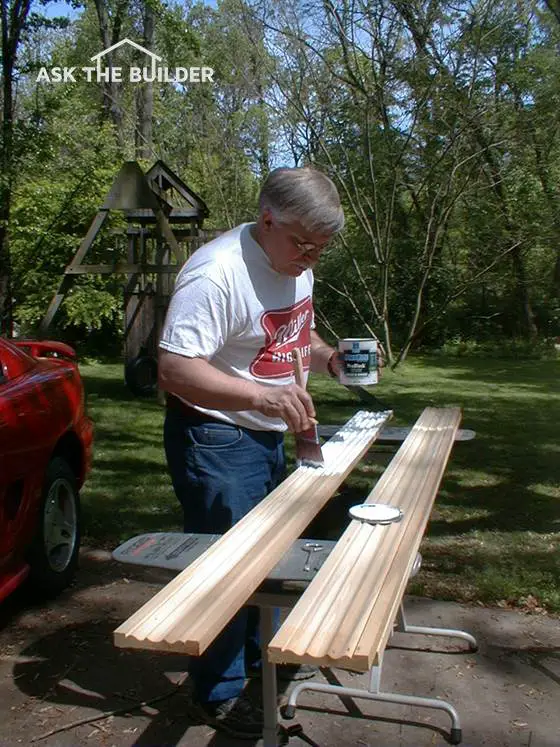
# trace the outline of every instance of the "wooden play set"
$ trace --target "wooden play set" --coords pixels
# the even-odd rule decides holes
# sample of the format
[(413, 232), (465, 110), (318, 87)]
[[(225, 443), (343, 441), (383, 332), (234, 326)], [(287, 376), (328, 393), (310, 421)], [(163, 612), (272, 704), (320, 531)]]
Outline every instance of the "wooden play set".
[(125, 380), (133, 392), (140, 395), (154, 392), (156, 382), (156, 366), (158, 342), (176, 274), (186, 259), (198, 246), (221, 232), (204, 230), (203, 223), (210, 213), (204, 201), (163, 162), (158, 161), (144, 173), (137, 161), (130, 161), (123, 164), (103, 202), (70, 262), (67, 266), (40, 325), (39, 336), (46, 337), (67, 294), (81, 275), (114, 276), (121, 283), (124, 314), (124, 346)]

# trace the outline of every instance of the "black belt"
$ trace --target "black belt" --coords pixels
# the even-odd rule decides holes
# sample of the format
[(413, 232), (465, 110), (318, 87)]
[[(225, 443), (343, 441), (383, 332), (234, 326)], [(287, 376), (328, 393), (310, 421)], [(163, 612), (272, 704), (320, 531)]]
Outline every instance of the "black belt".
[(198, 423), (213, 422), (224, 423), (224, 421), (220, 420), (198, 410), (189, 405), (173, 394), (167, 393), (166, 398), (166, 405), (168, 410), (178, 412), (193, 422)]
[[(169, 411), (177, 412), (189, 419), (192, 424), (217, 423), (223, 425), (236, 425), (226, 421), (215, 418), (192, 407), (173, 394), (166, 393), (166, 406)], [(274, 434), (278, 439), (282, 439), (284, 433), (273, 431), (267, 431), (270, 435)], [(237, 426), (250, 433), (251, 429), (241, 426)], [(257, 431), (260, 433), (263, 431)]]

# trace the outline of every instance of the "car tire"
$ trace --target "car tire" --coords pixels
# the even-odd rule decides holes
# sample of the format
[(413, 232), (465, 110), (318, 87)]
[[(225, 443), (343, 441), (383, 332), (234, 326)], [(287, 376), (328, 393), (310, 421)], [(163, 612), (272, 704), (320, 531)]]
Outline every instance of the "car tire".
[(42, 597), (52, 597), (59, 593), (71, 583), (77, 567), (80, 542), (80, 504), (75, 475), (65, 459), (60, 457), (54, 457), (47, 468), (36, 534), (28, 555), (30, 570), (29, 581), (34, 593)]

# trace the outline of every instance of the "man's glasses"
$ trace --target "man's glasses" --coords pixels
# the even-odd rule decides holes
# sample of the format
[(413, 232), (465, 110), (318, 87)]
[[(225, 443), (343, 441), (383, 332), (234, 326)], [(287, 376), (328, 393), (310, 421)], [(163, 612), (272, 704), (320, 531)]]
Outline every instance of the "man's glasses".
[(291, 235), (291, 241), (297, 249), (300, 256), (303, 257), (318, 258), (325, 255), (332, 247), (329, 241), (321, 245), (310, 242), (301, 241)]
[[(318, 260), (320, 256), (325, 256), (332, 248), (331, 238), (322, 244), (316, 244), (312, 242), (304, 241), (300, 240), (297, 236), (289, 235), (288, 237), (297, 250), (300, 257), (305, 258), (310, 258)], [(273, 222), (280, 228), (286, 228), (285, 224), (280, 223), (276, 218), (272, 218)]]

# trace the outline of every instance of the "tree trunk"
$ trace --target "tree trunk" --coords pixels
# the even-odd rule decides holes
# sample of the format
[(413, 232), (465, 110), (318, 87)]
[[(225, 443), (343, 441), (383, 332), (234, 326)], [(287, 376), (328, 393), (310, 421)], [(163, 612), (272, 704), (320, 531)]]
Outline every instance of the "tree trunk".
[(545, 0), (546, 5), (553, 14), (560, 25), (560, 0)]
[(7, 227), (9, 223), (10, 211), (10, 197), (9, 190), (2, 188), (0, 195), (0, 308), (0, 334), (11, 338), (13, 331), (12, 318), (11, 265), (11, 260)]
[[(530, 337), (536, 337), (538, 332), (529, 292), (529, 283), (521, 246), (517, 246), (511, 253), (515, 282), (515, 299), (523, 333)], [(476, 139), (483, 147), (483, 153), (488, 169), (487, 174), (490, 185), (499, 203), (507, 231), (513, 243), (520, 233), (511, 212), (499, 167), (495, 160), (492, 149), (488, 148), (488, 143), (481, 127), (477, 125), (475, 132)]]
[(521, 322), (522, 320), (522, 333), (533, 339), (538, 336), (538, 330), (536, 324), (528, 289), (528, 279), (525, 264), (522, 253), (521, 248), (518, 247), (511, 252), (514, 273), (516, 281), (515, 290), (518, 308), (522, 311)]
[[(110, 81), (103, 81), (103, 105), (105, 116), (114, 124), (116, 140), (120, 148), (124, 148), (125, 141), (123, 123), (123, 115), (120, 90), (120, 83)], [(110, 30), (109, 17), (106, 5), (106, 0), (94, 0), (98, 18), (101, 40), (105, 50), (119, 41), (124, 13), (128, 5), (128, 0), (119, 0), (115, 11), (112, 31)], [(113, 53), (108, 53), (105, 57), (109, 68), (113, 68)]]
[[(12, 117), (12, 72), (9, 57), (3, 53), (2, 58), (3, 86), (2, 139), (0, 186), (0, 334), (10, 337), (12, 333), (11, 283), (11, 261), (8, 230), (10, 218), (12, 179), (13, 122)], [(3, 41), (2, 48), (5, 49), (4, 40), (4, 2), (2, 2), (2, 31)]]
[[(135, 150), (137, 159), (149, 160), (152, 156), (153, 136), (152, 132), (153, 116), (153, 82), (145, 82), (137, 86), (136, 93), (137, 126), (135, 133)], [(144, 28), (143, 45), (147, 49), (153, 52), (154, 40), (154, 13), (150, 3), (146, 2), (144, 6), (143, 23)]]
[(560, 237), (560, 191), (549, 177), (549, 171), (548, 164), (544, 163), (543, 149), (539, 143), (535, 130), (533, 128), (532, 133), (537, 171), (544, 195), (548, 205), (551, 217), (553, 241), (556, 246), (556, 257), (552, 273), (552, 279), (553, 291), (556, 297), (560, 299), (560, 246), (558, 243), (558, 237)]
[(270, 170), (270, 157), (269, 148), (270, 136), (267, 118), (263, 115), (266, 111), (266, 106), (265, 91), (260, 73), (258, 55), (254, 52), (251, 56), (251, 61), (253, 77), (256, 83), (256, 90), (258, 103), (259, 113), (262, 117), (258, 123), (257, 148), (257, 158), (259, 166), (259, 175), (263, 182)]
[(0, 159), (0, 327), (0, 333), (9, 336), (13, 334), (12, 303), (12, 272), (9, 242), (9, 225), (13, 182), (15, 171), (13, 142), (14, 128), (14, 103), (13, 76), (21, 34), (29, 12), (31, 0), (14, 0), (10, 3), (6, 0), (0, 0), (1, 29), (2, 85), (2, 115), (1, 129), (2, 137)]

